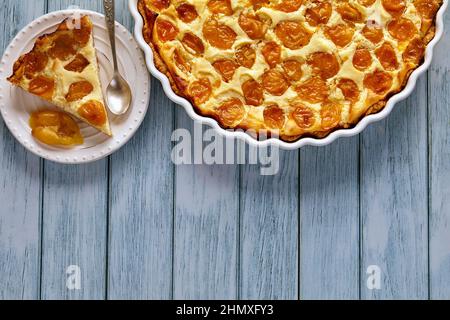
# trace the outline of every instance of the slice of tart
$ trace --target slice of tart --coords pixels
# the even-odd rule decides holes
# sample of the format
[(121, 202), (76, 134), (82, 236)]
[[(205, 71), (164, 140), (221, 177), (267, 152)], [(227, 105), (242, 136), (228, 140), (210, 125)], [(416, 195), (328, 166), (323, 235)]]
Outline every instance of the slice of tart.
[(110, 136), (112, 135), (101, 87), (96, 52), (94, 46), (92, 30), (93, 26), (89, 16), (84, 16), (79, 20), (67, 19), (60, 24), (55, 32), (41, 36), (36, 41), (33, 49), (28, 53), (22, 56), (15, 62), (12, 76), (8, 78), (11, 83), (53, 104), (102, 132)]

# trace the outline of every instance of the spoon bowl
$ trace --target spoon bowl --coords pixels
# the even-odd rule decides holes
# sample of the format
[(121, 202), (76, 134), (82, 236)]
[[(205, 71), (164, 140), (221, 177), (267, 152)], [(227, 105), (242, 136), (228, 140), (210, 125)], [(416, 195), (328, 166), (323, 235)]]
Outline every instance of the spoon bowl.
[(106, 93), (106, 98), (108, 107), (111, 112), (116, 115), (122, 115), (126, 113), (129, 109), (131, 105), (132, 97), (131, 92), (131, 88), (127, 82), (119, 73), (115, 73), (113, 78), (107, 88)]

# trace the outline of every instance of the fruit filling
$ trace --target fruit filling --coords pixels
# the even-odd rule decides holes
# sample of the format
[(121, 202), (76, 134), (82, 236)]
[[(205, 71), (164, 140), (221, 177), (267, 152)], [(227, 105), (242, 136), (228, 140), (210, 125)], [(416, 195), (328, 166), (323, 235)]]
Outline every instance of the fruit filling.
[(69, 147), (83, 144), (84, 140), (81, 134), (79, 126), (74, 119), (65, 113), (51, 110), (41, 110), (32, 113), (29, 122), (32, 132), (32, 136), (43, 143), (52, 146), (64, 146)]

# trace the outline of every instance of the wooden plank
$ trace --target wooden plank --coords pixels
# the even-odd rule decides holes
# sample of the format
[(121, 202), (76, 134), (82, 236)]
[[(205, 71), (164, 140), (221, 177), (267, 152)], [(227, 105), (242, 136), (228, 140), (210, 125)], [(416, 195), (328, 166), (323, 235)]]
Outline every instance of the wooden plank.
[[(432, 299), (450, 299), (450, 184), (450, 122), (449, 107), (450, 88), (449, 73), (450, 63), (447, 56), (450, 45), (450, 38), (445, 33), (440, 43), (436, 46), (432, 66), (429, 73), (428, 91), (429, 107), (429, 139), (430, 161), (430, 233), (429, 237), (430, 255), (430, 295)], [(450, 16), (447, 12), (445, 22), (447, 29), (450, 22)]]
[(112, 157), (111, 162), (111, 196), (109, 261), (108, 282), (108, 298), (115, 299), (168, 299), (172, 297), (173, 189), (173, 179), (174, 171), (170, 156), (174, 106), (166, 97), (159, 83), (153, 79), (151, 94), (150, 109), (142, 127), (130, 143)]
[[(43, 220), (42, 284), (42, 299), (101, 299), (105, 297), (106, 244), (107, 226), (107, 204), (108, 164), (107, 160), (102, 160), (93, 164), (80, 166), (66, 166), (45, 162), (44, 171)], [(85, 9), (101, 10), (101, 2), (64, 0), (49, 0), (48, 11), (63, 9), (76, 4)], [(67, 268), (72, 265), (80, 266), (81, 275), (81, 290), (69, 290), (66, 283), (68, 277), (66, 273)]]
[[(0, 124), (0, 200), (1, 205), (0, 212), (0, 299), (35, 299), (39, 297), (40, 241), (39, 235), (41, 176), (41, 163), (39, 158), (26, 151), (12, 136), (1, 119)], [(0, 48), (3, 56), (3, 51), (21, 28), (40, 15), (44, 13), (46, 4), (44, 0), (38, 0), (30, 2), (7, 0), (2, 2), (0, 9)]]
[[(237, 257), (239, 194), (239, 167), (235, 165), (225, 165), (187, 164), (176, 167), (176, 187), (175, 196), (176, 200), (175, 221), (174, 256), (174, 299), (237, 299)], [(187, 116), (184, 110), (180, 109), (177, 112), (177, 128), (188, 128), (192, 139), (192, 143), (199, 143), (201, 139), (195, 138), (194, 122)], [(197, 124), (195, 128), (202, 135), (202, 127)], [(204, 127), (203, 133), (209, 127)]]
[(307, 147), (300, 152), (300, 238), (300, 299), (359, 299), (359, 137), (349, 138), (340, 139), (329, 146), (321, 148)]
[(239, 298), (244, 299), (298, 299), (298, 204), (298, 152), (280, 151), (280, 170), (278, 174), (273, 176), (261, 176), (259, 166), (253, 165), (246, 165), (242, 167), (241, 177), (240, 204), (240, 267)]
[[(106, 230), (107, 186), (107, 169), (104, 160), (91, 165), (81, 166), (64, 166), (46, 163), (45, 170), (43, 209), (43, 240), (42, 263), (42, 299), (104, 299), (105, 287)], [(68, 267), (73, 265), (78, 266), (81, 272), (81, 290), (70, 290), (66, 286)]]
[[(167, 299), (172, 297), (172, 262), (173, 214), (173, 179), (174, 171), (170, 156), (171, 152), (171, 139), (174, 117), (174, 105), (166, 97), (158, 81), (152, 79), (151, 98), (148, 114), (142, 126), (134, 138), (121, 150), (111, 157), (111, 173), (110, 198), (111, 206), (109, 222), (108, 293), (108, 299)], [(116, 3), (118, 20), (131, 29), (134, 25), (128, 9), (128, 1), (124, 0)]]
[[(363, 299), (422, 299), (428, 296), (427, 266), (428, 262), (427, 237), (427, 124), (426, 77), (422, 76), (419, 80), (412, 96), (404, 102), (398, 103), (390, 116), (385, 120), (371, 126), (362, 134), (361, 161), (361, 206), (362, 234), (361, 293)], [(369, 290), (367, 286), (367, 268), (371, 265), (377, 265), (381, 271), (381, 289)]]

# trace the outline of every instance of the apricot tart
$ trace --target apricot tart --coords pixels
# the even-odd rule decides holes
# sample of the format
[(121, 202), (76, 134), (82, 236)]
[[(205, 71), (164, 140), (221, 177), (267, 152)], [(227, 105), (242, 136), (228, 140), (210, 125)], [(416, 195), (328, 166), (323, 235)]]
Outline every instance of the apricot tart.
[(15, 62), (13, 75), (7, 79), (13, 84), (59, 107), (64, 111), (85, 122), (108, 135), (112, 135), (106, 110), (99, 78), (99, 72), (95, 48), (94, 47), (92, 30), (93, 26), (89, 16), (84, 16), (78, 21), (70, 19), (61, 23), (55, 32), (41, 36), (36, 41), (33, 49), (28, 53), (22, 56)]
[(435, 15), (441, 5), (441, 0), (212, 0), (199, 1), (188, 0), (139, 0), (138, 8), (144, 20), (143, 37), (153, 50), (156, 67), (168, 77), (175, 93), (188, 99), (199, 114), (214, 118), (225, 128), (264, 130), (277, 133), (284, 141), (294, 141), (306, 136), (322, 138), (337, 129), (353, 127), (366, 115), (377, 112), (383, 108), (390, 96), (403, 89), (411, 72), (422, 63), (426, 46), (435, 34)]

